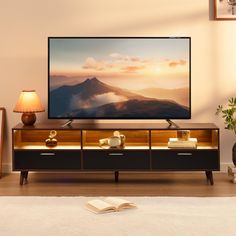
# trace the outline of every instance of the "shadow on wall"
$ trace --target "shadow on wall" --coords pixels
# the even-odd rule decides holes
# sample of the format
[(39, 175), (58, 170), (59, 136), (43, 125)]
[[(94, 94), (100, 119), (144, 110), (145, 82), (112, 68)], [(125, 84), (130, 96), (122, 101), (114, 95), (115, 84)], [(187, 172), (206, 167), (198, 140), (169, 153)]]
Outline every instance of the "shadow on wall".
[(103, 32), (99, 31), (99, 35), (109, 32), (109, 34), (113, 34), (116, 32), (123, 32), (127, 30), (129, 31), (132, 30), (132, 32), (141, 32), (143, 28), (144, 29), (146, 30), (151, 29), (155, 29), (155, 27), (157, 31), (153, 31), (158, 33), (158, 28), (162, 28), (164, 27), (166, 28), (180, 24), (184, 24), (185, 25), (189, 24), (196, 23), (197, 20), (201, 20), (205, 18), (207, 14), (207, 9), (203, 9), (200, 11), (195, 12), (197, 11), (188, 12), (185, 14), (178, 15), (178, 14), (171, 16), (164, 16), (166, 17), (160, 16), (160, 18), (157, 17), (159, 16), (155, 16), (149, 17), (147, 21), (146, 18), (141, 18), (132, 22), (130, 21), (124, 25), (124, 22), (121, 22), (119, 26), (117, 23), (117, 25), (111, 28), (104, 29)]
[(206, 114), (212, 111), (212, 115), (214, 115), (214, 116), (211, 117), (219, 117), (221, 116), (216, 116), (216, 114), (215, 116), (216, 110), (218, 105), (222, 105), (226, 104), (229, 98), (234, 97), (236, 96), (236, 94), (232, 94), (230, 95), (226, 98), (220, 97), (220, 100), (218, 97), (217, 101), (219, 101), (221, 102), (217, 103), (214, 99), (204, 106), (201, 106), (201, 109), (195, 110), (194, 113), (194, 119), (196, 119), (202, 115), (202, 114)]
[[(220, 129), (220, 142), (221, 158), (221, 162), (225, 162), (227, 163), (232, 162), (232, 147), (235, 142), (235, 134), (230, 130), (225, 129), (224, 121), (220, 114), (219, 116), (215, 115), (216, 110), (218, 105), (222, 105), (226, 104), (228, 99), (231, 97), (235, 97), (235, 93), (227, 96), (227, 98), (222, 96), (218, 97), (217, 101), (213, 98), (212, 102), (210, 102), (204, 106), (201, 106), (201, 109), (196, 110), (194, 113), (194, 120), (199, 121), (197, 120), (202, 120), (201, 116), (203, 115), (201, 114), (207, 114), (211, 113), (212, 115), (212, 120), (208, 121), (210, 122), (214, 122)], [(220, 101), (219, 103), (216, 102)], [(224, 156), (221, 155), (224, 154)]]

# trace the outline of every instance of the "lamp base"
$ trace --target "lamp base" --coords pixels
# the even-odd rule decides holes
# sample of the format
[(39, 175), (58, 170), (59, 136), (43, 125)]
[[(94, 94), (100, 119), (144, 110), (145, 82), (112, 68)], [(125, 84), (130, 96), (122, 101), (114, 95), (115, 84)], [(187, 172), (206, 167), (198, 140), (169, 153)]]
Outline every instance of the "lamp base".
[(21, 119), (24, 125), (25, 125), (29, 126), (34, 124), (36, 120), (36, 116), (35, 113), (23, 113)]

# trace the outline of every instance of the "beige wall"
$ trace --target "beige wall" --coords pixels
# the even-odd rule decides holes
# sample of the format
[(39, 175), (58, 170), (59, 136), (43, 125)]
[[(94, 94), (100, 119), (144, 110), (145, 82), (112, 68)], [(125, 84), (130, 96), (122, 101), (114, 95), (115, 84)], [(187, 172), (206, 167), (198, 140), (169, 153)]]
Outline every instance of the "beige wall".
[[(236, 77), (235, 73), (236, 51), (236, 21), (215, 21), (208, 19), (212, 12), (209, 8), (213, 1), (201, 0), (196, 1), (186, 0), (107, 0), (31, 0), (10, 0), (1, 2), (0, 14), (0, 105), (7, 108), (7, 123), (6, 142), (3, 162), (5, 167), (11, 162), (11, 127), (20, 121), (20, 115), (12, 112), (14, 106), (19, 94), (22, 89), (36, 89), (46, 108), (47, 104), (47, 36), (192, 36), (192, 118), (191, 122), (214, 122), (221, 127), (221, 162), (231, 162), (231, 147), (236, 140), (234, 134), (223, 129), (223, 121), (214, 115), (217, 105), (225, 102), (230, 96), (236, 96)], [(40, 121), (47, 120), (47, 113), (37, 115)]]

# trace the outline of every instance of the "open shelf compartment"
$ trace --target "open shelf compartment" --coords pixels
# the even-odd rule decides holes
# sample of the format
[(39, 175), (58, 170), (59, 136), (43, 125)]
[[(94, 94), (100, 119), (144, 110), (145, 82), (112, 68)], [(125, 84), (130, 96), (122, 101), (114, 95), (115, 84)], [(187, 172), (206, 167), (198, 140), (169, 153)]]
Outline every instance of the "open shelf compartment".
[[(218, 136), (218, 132), (220, 132), (216, 129), (209, 129), (203, 130), (205, 129), (201, 129), (197, 130), (189, 130), (190, 132), (190, 138), (197, 138), (197, 149), (218, 149), (218, 141), (219, 143)], [(169, 149), (168, 144), (169, 138), (177, 138), (177, 130), (152, 130), (151, 133), (151, 149)]]
[(48, 139), (51, 130), (14, 130), (13, 141), (14, 145), (13, 148), (17, 150), (18, 149), (30, 149), (28, 150), (37, 149), (69, 149), (74, 150), (81, 149), (81, 131), (79, 130), (72, 130), (74, 131), (66, 130), (56, 130), (57, 134), (55, 138), (57, 139), (57, 145), (54, 147), (47, 147), (45, 143), (46, 139)]
[[(123, 134), (125, 137), (125, 144), (123, 149), (149, 149), (149, 131), (147, 130), (119, 130), (120, 134)], [(105, 139), (111, 137), (116, 130), (84, 130), (82, 131), (83, 141), (83, 149), (96, 149), (100, 150), (105, 149), (109, 149), (109, 145), (105, 145), (101, 147), (99, 144), (99, 140), (101, 139)]]

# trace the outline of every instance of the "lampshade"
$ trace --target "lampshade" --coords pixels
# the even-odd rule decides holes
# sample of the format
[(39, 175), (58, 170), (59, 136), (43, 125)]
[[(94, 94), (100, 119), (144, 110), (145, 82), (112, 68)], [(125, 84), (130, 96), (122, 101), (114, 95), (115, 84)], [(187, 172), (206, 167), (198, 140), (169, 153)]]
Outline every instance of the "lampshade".
[(43, 112), (44, 110), (44, 109), (37, 94), (35, 90), (23, 90), (21, 93), (16, 105), (13, 111), (16, 112), (24, 113), (28, 113)]

